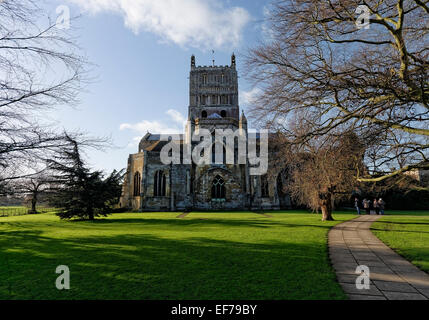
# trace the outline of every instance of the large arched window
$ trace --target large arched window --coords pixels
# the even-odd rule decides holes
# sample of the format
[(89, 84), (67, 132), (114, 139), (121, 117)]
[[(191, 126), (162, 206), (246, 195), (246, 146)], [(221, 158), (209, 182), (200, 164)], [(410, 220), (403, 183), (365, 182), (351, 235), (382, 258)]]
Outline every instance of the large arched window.
[(269, 197), (269, 188), (267, 175), (263, 175), (262, 177), (261, 175), (261, 197)]
[(136, 198), (136, 196), (140, 196), (141, 190), (141, 176), (139, 172), (136, 172), (134, 176), (134, 186), (133, 190), (134, 190), (133, 194)]
[(225, 188), (225, 183), (223, 179), (219, 176), (216, 176), (214, 180), (213, 179), (212, 190), (212, 199), (225, 199), (226, 195)]
[(154, 181), (154, 196), (157, 197), (164, 197), (166, 194), (166, 178), (165, 174), (161, 171), (157, 171), (155, 174)]

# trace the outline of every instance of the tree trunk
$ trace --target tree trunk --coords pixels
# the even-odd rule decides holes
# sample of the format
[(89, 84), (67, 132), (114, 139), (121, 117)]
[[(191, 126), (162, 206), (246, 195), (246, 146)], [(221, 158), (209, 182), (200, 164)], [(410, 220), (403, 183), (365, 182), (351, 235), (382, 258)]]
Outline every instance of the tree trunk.
[(332, 216), (332, 210), (329, 209), (329, 206), (325, 206), (323, 205), (321, 206), (322, 216), (322, 221), (334, 221), (333, 217)]
[(37, 194), (35, 193), (34, 192), (31, 200), (31, 209), (30, 213), (32, 214), (36, 214), (37, 213), (36, 209), (37, 201)]
[(92, 221), (94, 220), (94, 214), (93, 210), (89, 210), (88, 215), (89, 220)]
[(322, 221), (334, 221), (333, 217), (332, 216), (332, 196), (330, 192), (327, 192), (320, 195), (321, 205), (320, 205), (322, 213)]

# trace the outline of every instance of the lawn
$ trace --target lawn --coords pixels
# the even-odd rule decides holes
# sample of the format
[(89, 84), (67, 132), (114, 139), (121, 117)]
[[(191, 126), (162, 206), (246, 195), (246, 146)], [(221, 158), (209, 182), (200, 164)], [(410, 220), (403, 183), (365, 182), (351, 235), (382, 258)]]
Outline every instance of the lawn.
[[(336, 222), (321, 222), (319, 215), (288, 211), (271, 213), (267, 216), (254, 213), (192, 213), (183, 219), (176, 218), (177, 213), (134, 213), (118, 214), (93, 222), (60, 221), (54, 214), (32, 215), (0, 218), (0, 299), (345, 299), (346, 297), (338, 284), (327, 254), (327, 234), (331, 226), (355, 217), (351, 214), (335, 214)], [(56, 274), (55, 270), (58, 265), (67, 265), (70, 269), (70, 290), (59, 291), (55, 287)]]
[[(377, 222), (373, 224), (371, 229), (374, 234), (387, 245), (394, 249), (398, 253), (418, 267), (429, 273), (429, 212), (426, 211), (426, 215), (423, 211), (418, 213), (420, 215), (410, 216), (401, 215), (391, 216), (386, 216)], [(411, 212), (408, 214), (416, 214)]]

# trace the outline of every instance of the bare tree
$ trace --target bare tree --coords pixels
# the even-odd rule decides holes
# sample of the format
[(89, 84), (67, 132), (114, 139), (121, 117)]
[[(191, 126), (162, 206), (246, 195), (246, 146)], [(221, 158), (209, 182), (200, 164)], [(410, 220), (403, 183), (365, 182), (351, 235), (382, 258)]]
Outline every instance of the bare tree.
[[(247, 58), (249, 77), (262, 89), (252, 112), (253, 117), (282, 131), (291, 142), (304, 145), (313, 139), (328, 136), (340, 128), (352, 129), (366, 143), (367, 151), (365, 157), (366, 171), (355, 171), (355, 178), (362, 182), (380, 181), (416, 168), (429, 169), (429, 1), (405, 0), (330, 0), (326, 1), (310, 0), (276, 0), (270, 10), (268, 39), (252, 50)], [(356, 9), (364, 3), (370, 15), (369, 29), (358, 28), (360, 21)], [(297, 133), (289, 128), (297, 116), (312, 130)]]
[(40, 197), (46, 194), (50, 191), (53, 181), (52, 175), (47, 172), (49, 171), (44, 171), (27, 178), (24, 178), (14, 181), (14, 194), (19, 194), (28, 195), (31, 200), (31, 208), (29, 213), (33, 214), (37, 213), (37, 205)]
[[(317, 212), (322, 211), (322, 221), (334, 220), (332, 214), (334, 201), (349, 199), (352, 192), (359, 184), (354, 177), (356, 170), (364, 170), (363, 157), (365, 149), (361, 141), (353, 132), (349, 131), (311, 139), (301, 144), (289, 143), (284, 135), (278, 135), (274, 143), (279, 151), (273, 154), (273, 170), (277, 172), (279, 167), (285, 167), (284, 176), (285, 180), (284, 191), (289, 193), (296, 203), (307, 206)], [(293, 130), (300, 131), (309, 129), (298, 125)]]
[(49, 154), (60, 146), (65, 144), (64, 134), (43, 121), (43, 111), (62, 105), (71, 105), (75, 104), (82, 83), (85, 79), (87, 62), (85, 58), (81, 56), (72, 36), (68, 32), (51, 21), (45, 12), (32, 0), (2, 0), (0, 4), (0, 180), (9, 179), (16, 179), (36, 172), (29, 172), (27, 164), (36, 160), (41, 160), (49, 158)]

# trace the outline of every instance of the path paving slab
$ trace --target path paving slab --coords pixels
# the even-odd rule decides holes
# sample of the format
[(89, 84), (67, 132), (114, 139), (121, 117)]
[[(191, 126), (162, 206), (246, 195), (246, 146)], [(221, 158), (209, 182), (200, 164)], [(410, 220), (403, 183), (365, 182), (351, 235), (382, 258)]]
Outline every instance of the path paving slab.
[(387, 298), (383, 296), (379, 296), (363, 295), (350, 294), (348, 295), (351, 301), (352, 300), (387, 300)]
[(418, 293), (418, 291), (413, 287), (406, 282), (402, 282), (396, 281), (398, 282), (389, 281), (385, 281), (373, 280), (374, 284), (381, 290), (386, 291), (400, 292), (409, 293)]
[(422, 295), (417, 293), (397, 292), (383, 291), (384, 294), (388, 300), (429, 300), (424, 296)]
[(379, 289), (375, 286), (371, 284), (369, 289), (359, 289), (357, 288), (355, 283), (352, 284), (348, 283), (340, 283), (341, 286), (346, 294), (353, 294), (377, 296), (383, 296), (383, 295)]
[(422, 294), (428, 298), (429, 298), (429, 287), (428, 289), (424, 289), (418, 288), (416, 289)]
[[(370, 230), (371, 224), (383, 216), (371, 215), (364, 215), (353, 220), (342, 223), (332, 228), (328, 236), (329, 255), (334, 269), (337, 275), (337, 279), (344, 291), (351, 300), (429, 300), (429, 275), (422, 271), (400, 256), (378, 239)], [(360, 275), (355, 273), (358, 265), (369, 267), (370, 289), (357, 290), (356, 281)]]

